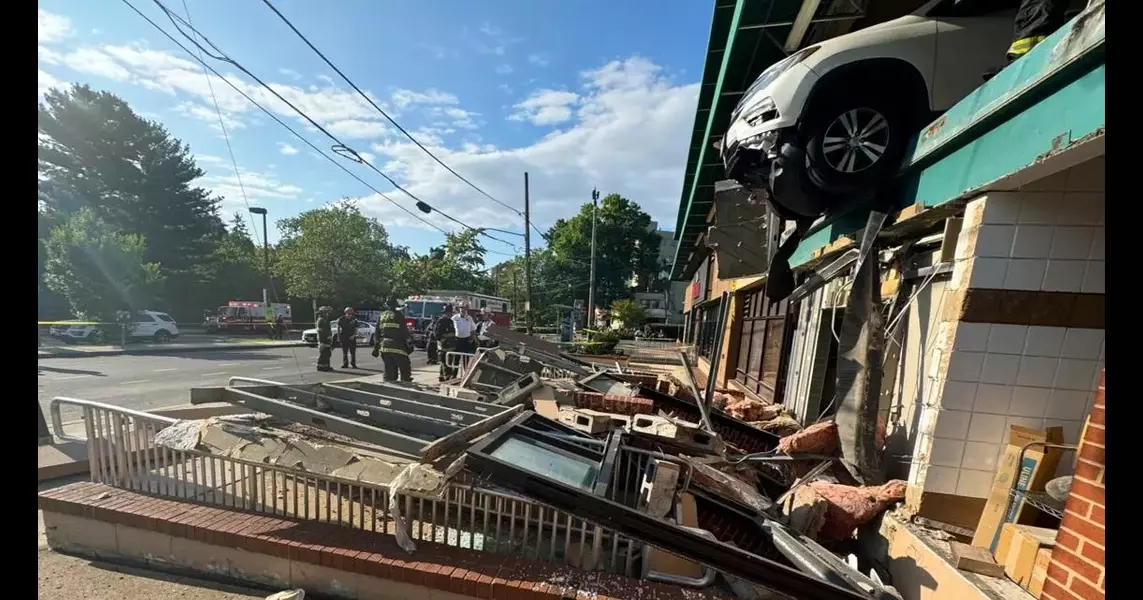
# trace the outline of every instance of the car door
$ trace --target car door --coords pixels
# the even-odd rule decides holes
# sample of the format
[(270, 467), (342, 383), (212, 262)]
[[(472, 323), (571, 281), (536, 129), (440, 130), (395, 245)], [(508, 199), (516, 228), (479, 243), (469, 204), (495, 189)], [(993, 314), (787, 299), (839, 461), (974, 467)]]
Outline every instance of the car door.
[(154, 319), (151, 315), (144, 313), (136, 313), (132, 325), (132, 329), (131, 333), (132, 337), (136, 337), (147, 338), (153, 336), (156, 330), (156, 323)]
[(987, 71), (1005, 66), (1006, 52), (1012, 40), (1017, 1), (1011, 0), (984, 0), (966, 1), (947, 0), (938, 4), (930, 14), (937, 20), (937, 48), (935, 60), (933, 92), (933, 109), (942, 112), (954, 105), (982, 84)]

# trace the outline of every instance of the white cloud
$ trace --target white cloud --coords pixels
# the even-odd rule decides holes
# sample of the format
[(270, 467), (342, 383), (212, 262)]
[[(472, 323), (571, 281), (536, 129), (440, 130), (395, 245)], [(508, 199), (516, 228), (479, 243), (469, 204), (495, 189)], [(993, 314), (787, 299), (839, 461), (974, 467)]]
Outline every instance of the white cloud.
[(546, 67), (551, 63), (550, 59), (546, 53), (536, 53), (528, 55), (528, 62), (535, 65), (542, 67)]
[(65, 16), (59, 15), (40, 9), (38, 12), (38, 40), (42, 43), (49, 43), (56, 42), (71, 36), (74, 32), (69, 19)]
[[(619, 193), (640, 204), (657, 221), (669, 227), (675, 221), (699, 84), (676, 85), (655, 65), (642, 57), (613, 62), (584, 74), (583, 88), (578, 93), (554, 91), (571, 113), (563, 128), (532, 144), (511, 149), (472, 143), (448, 148), (438, 139), (431, 141), (434, 154), (496, 198), (512, 206), (522, 207), (522, 174), (529, 171), (534, 222), (543, 229), (559, 218), (573, 214), (588, 200), (593, 185), (605, 193)], [(413, 145), (399, 138), (372, 147), (387, 165), (378, 167), (404, 180), (403, 185), (419, 198), (472, 225), (520, 230), (520, 217), (489, 201), (474, 198), (474, 190), (452, 176)], [(360, 199), (364, 209), (390, 226), (425, 227), (375, 194)], [(457, 226), (436, 215), (421, 215), (448, 231)], [(413, 201), (398, 192), (385, 193), (412, 210)], [(487, 240), (488, 249), (510, 251), (505, 245)]]
[(287, 156), (297, 155), (299, 151), (296, 147), (286, 143), (279, 143), (279, 149), (280, 153)]
[(125, 81), (131, 77), (131, 72), (122, 66), (111, 56), (93, 48), (81, 48), (63, 55), (60, 59), (62, 63), (74, 70), (117, 81)]
[(183, 102), (175, 106), (175, 110), (180, 113), (190, 117), (202, 121), (215, 130), (221, 132), (223, 131), (220, 125), (220, 119), (227, 131), (232, 131), (245, 128), (246, 124), (242, 121), (228, 115), (224, 112), (216, 111), (212, 105), (207, 105), (194, 102)]
[(397, 89), (391, 94), (391, 98), (396, 106), (403, 108), (414, 105), (453, 105), (458, 104), (459, 100), (455, 95), (432, 89), (420, 92), (404, 89)]
[(357, 119), (346, 119), (328, 124), (326, 127), (330, 132), (339, 137), (351, 139), (371, 139), (385, 136), (388, 132), (387, 127), (378, 121), (369, 121)]
[(508, 64), (500, 64), (495, 69), (495, 73), (503, 75), (509, 74), (513, 72), (513, 67)]
[(208, 173), (195, 183), (209, 190), (214, 194), (223, 197), (222, 210), (228, 212), (245, 207), (246, 199), (252, 204), (264, 204), (268, 201), (298, 199), (304, 190), (298, 186), (282, 182), (270, 173), (263, 173), (246, 169), (240, 169), (240, 177), (236, 176), (232, 165), (227, 160), (220, 163), (205, 161), (200, 157), (196, 157), (197, 162), (206, 163), (204, 170)]
[(515, 105), (513, 113), (509, 116), (509, 120), (526, 121), (536, 125), (551, 125), (565, 122), (571, 119), (573, 114), (573, 108), (580, 99), (578, 95), (572, 92), (543, 89), (535, 92), (526, 99)]
[(291, 78), (295, 80), (300, 80), (302, 77), (300, 73), (295, 70), (287, 68), (281, 68), (277, 70), (281, 74)]
[(55, 88), (62, 88), (67, 86), (66, 82), (62, 81), (51, 74), (43, 70), (38, 70), (38, 95), (41, 96), (50, 89)]

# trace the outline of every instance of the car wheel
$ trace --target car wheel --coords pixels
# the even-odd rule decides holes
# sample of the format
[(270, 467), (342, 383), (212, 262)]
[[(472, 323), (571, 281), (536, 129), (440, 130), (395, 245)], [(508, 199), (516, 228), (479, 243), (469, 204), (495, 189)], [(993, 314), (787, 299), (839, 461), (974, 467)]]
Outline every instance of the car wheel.
[(802, 133), (805, 143), (807, 174), (810, 183), (829, 194), (847, 194), (868, 189), (888, 179), (900, 166), (909, 138), (909, 113), (902, 100), (890, 94), (871, 95), (867, 94), (839, 93), (817, 105), (803, 122)]
[(160, 330), (153, 335), (155, 343), (166, 343), (170, 341), (171, 337), (170, 333), (164, 330)]
[(106, 333), (101, 330), (95, 330), (87, 337), (91, 342), (95, 344), (100, 344), (106, 341)]

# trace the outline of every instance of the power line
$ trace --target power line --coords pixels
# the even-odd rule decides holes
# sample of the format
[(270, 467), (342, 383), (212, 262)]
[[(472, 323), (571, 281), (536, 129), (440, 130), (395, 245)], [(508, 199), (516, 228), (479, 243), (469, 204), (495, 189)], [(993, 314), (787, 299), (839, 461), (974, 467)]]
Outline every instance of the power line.
[[(231, 58), (207, 37), (179, 16), (166, 7), (160, 0), (152, 0), (164, 13), (178, 32), (205, 54), (215, 60), (228, 63), (253, 79), (322, 133), (335, 142), (332, 152), (366, 166), (388, 181), (393, 186), (415, 201), (419, 210), (427, 213), (436, 212), (447, 219), (466, 229), (476, 231), (481, 235), (515, 248), (511, 243), (491, 235), (481, 229), (473, 227), (433, 207), (402, 186), (318, 123), (311, 117), (238, 62)], [(182, 24), (220, 54), (214, 54), (202, 46), (195, 37), (189, 36), (178, 24)]]
[[(495, 198), (450, 167), (423, 145), (379, 106), (346, 75), (295, 27), (293, 23), (286, 17), (268, 0), (263, 0), (264, 4), (273, 12), (312, 50), (352, 88), (395, 127), (418, 147), (439, 164), (463, 182), (490, 200), (514, 212), (519, 216), (523, 216), (522, 212)], [(507, 231), (515, 235), (522, 235)]]
[(377, 189), (344, 166), (315, 145), (246, 93), (223, 76), (216, 70), (195, 54), (136, 7), (128, 0), (122, 0), (124, 3), (177, 46), (251, 103), (313, 150), (378, 195), (409, 215), (443, 234), (451, 233), (419, 216)]

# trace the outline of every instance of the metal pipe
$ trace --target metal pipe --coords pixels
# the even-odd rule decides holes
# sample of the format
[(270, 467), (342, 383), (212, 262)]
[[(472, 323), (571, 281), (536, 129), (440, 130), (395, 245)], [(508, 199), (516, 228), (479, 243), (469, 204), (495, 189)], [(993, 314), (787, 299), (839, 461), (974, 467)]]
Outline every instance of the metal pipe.
[(694, 378), (693, 370), (686, 352), (680, 350), (679, 355), (686, 377), (686, 381), (695, 400), (700, 412), (701, 422), (703, 428), (710, 432), (714, 432), (714, 428), (710, 419), (708, 406), (701, 400), (702, 396), (699, 391), (697, 383)]
[(52, 420), (52, 427), (55, 437), (65, 441), (87, 441), (83, 438), (69, 435), (64, 432), (60, 408), (60, 404), (71, 404), (76, 406), (87, 407), (118, 412), (130, 417), (147, 420), (167, 426), (176, 423), (176, 419), (161, 416), (149, 413), (129, 409), (104, 403), (68, 397), (54, 397), (49, 406)]

